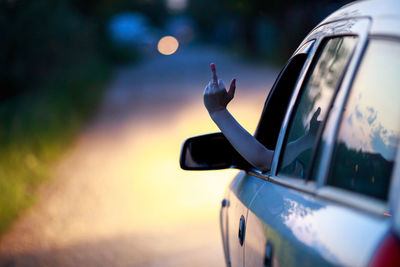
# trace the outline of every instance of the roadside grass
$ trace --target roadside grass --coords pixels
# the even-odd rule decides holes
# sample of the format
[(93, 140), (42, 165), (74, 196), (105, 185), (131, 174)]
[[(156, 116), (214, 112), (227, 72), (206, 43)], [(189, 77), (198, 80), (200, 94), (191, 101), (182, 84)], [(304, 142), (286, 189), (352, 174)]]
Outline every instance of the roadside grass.
[(110, 65), (97, 59), (92, 58), (73, 66), (69, 66), (57, 75), (54, 75), (41, 84), (38, 89), (0, 103), (0, 235), (4, 233), (20, 214), (34, 203), (38, 186), (51, 177), (51, 165), (59, 158), (76, 136), (81, 128), (94, 112), (102, 97), (105, 85), (111, 74)]

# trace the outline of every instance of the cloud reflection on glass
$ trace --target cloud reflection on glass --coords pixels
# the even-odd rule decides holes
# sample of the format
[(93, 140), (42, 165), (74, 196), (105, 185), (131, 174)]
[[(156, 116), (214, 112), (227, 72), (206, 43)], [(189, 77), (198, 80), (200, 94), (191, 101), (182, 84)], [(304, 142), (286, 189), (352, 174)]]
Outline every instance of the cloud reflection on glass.
[(366, 52), (354, 82), (351, 94), (344, 113), (340, 129), (334, 164), (330, 178), (330, 184), (383, 199), (387, 198), (387, 193), (393, 161), (400, 136), (400, 108), (398, 101), (400, 94), (398, 87), (400, 83), (400, 78), (397, 72), (400, 65), (400, 46), (392, 42), (383, 40), (372, 40)]

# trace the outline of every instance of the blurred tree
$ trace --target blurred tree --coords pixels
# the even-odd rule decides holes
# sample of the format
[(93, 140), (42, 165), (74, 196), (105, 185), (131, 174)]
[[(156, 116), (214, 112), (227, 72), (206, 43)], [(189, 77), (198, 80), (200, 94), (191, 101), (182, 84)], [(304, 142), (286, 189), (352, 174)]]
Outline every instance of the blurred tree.
[(46, 0), (24, 1), (9, 0), (0, 2), (0, 31), (2, 38), (0, 45), (0, 82), (1, 86), (0, 99), (18, 94), (22, 91), (33, 89), (38, 81), (41, 81), (58, 70), (62, 70), (66, 65), (77, 64), (84, 58), (89, 56), (106, 57), (112, 56), (110, 52), (111, 48), (106, 31), (108, 20), (112, 15), (118, 12), (131, 11), (140, 12), (146, 15), (154, 25), (162, 25), (168, 15), (164, 0), (139, 0), (135, 1), (123, 0), (84, 0)]
[(197, 22), (198, 29), (204, 38), (209, 39), (212, 37), (213, 32), (216, 27), (217, 23), (221, 21), (222, 18), (230, 15), (229, 13), (232, 11), (226, 3), (222, 1), (208, 0), (197, 1), (195, 0), (189, 0), (187, 9), (187, 13)]
[(92, 30), (89, 24), (73, 11), (67, 1), (53, 1), (38, 0), (34, 1), (2, 1), (0, 8), (0, 32), (3, 38), (0, 44), (0, 81), (2, 85), (0, 94), (0, 98), (7, 97), (19, 93), (20, 91), (35, 87), (35, 82), (46, 77), (65, 64), (72, 61), (88, 51), (93, 47), (92, 38)]
[(110, 16), (117, 13), (129, 11), (142, 13), (146, 15), (155, 26), (161, 27), (165, 21), (168, 14), (165, 1), (163, 0), (138, 0), (134, 1), (130, 0), (88, 0), (84, 1), (78, 0), (71, 0), (74, 7), (82, 14), (88, 17), (95, 18), (98, 20), (108, 20)]
[[(349, 0), (305, 0), (301, 1), (295, 0), (272, 0), (268, 1), (260, 0), (219, 0), (215, 1), (207, 0), (189, 0), (188, 13), (194, 18), (197, 23), (201, 33), (208, 39), (215, 38), (215, 31), (220, 25), (224, 25), (227, 16), (232, 20), (236, 21), (234, 30), (232, 30), (237, 37), (236, 42), (241, 43), (247, 52), (255, 55), (270, 53), (268, 56), (279, 54), (281, 57), (286, 59), (310, 30), (315, 26), (325, 17), (339, 7), (351, 1)], [(270, 38), (270, 42), (277, 42), (275, 46), (269, 45), (260, 40), (268, 40)], [(217, 34), (220, 35), (222, 31), (220, 29)], [(269, 49), (274, 46), (276, 49)], [(269, 37), (262, 36), (263, 35), (269, 35)]]

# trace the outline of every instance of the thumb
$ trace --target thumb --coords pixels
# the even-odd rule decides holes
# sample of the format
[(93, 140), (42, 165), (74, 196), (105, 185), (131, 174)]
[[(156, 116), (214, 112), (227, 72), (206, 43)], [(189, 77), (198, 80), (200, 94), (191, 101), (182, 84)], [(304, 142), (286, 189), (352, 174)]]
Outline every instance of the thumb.
[(236, 78), (234, 78), (231, 82), (230, 87), (227, 93), (228, 93), (229, 99), (233, 99), (234, 97), (236, 86)]

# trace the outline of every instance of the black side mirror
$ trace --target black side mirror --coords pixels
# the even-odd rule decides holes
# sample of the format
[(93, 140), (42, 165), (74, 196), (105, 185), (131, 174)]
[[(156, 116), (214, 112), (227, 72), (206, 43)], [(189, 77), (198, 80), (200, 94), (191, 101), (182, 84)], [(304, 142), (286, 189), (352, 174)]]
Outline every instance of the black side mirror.
[(213, 170), (230, 168), (247, 169), (251, 168), (251, 165), (242, 157), (236, 151), (222, 133), (214, 133), (190, 138), (185, 141), (182, 148), (180, 159), (180, 165), (183, 170)]

